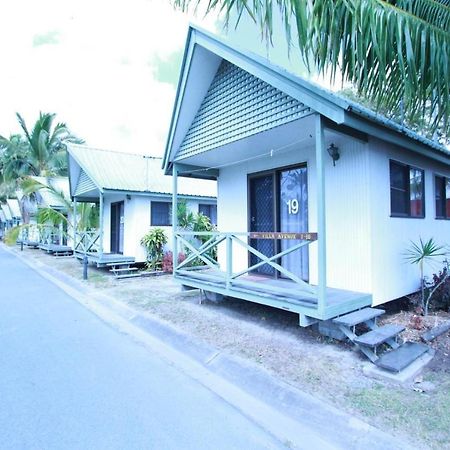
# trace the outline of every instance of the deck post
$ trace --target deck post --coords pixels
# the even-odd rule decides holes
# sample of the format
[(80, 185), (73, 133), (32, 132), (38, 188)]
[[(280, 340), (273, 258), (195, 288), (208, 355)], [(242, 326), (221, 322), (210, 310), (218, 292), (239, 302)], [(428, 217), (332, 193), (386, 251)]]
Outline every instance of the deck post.
[(177, 234), (178, 222), (178, 216), (177, 212), (178, 208), (178, 169), (176, 164), (174, 163), (172, 167), (172, 238), (173, 242), (172, 246), (173, 264), (173, 274), (176, 271), (178, 263), (178, 242), (176, 232)]
[(72, 244), (73, 248), (74, 253), (76, 249), (76, 245), (77, 227), (77, 201), (76, 197), (74, 197), (73, 204), (73, 242)]
[(325, 154), (325, 145), (323, 119), (321, 115), (317, 113), (315, 122), (316, 152), (317, 191), (317, 221), (318, 243), (318, 309), (319, 313), (324, 311), (326, 304), (326, 288), (327, 284), (326, 277), (326, 219), (325, 196), (325, 168), (324, 164)]
[(232, 270), (233, 255), (232, 254), (232, 247), (233, 243), (231, 235), (227, 234), (226, 239), (226, 253), (227, 257), (226, 262), (226, 287), (228, 291), (231, 287), (231, 281), (233, 273)]
[(104, 196), (103, 192), (100, 192), (99, 203), (99, 228), (100, 226), (99, 235), (99, 251), (100, 257), (103, 253), (103, 249), (104, 219)]

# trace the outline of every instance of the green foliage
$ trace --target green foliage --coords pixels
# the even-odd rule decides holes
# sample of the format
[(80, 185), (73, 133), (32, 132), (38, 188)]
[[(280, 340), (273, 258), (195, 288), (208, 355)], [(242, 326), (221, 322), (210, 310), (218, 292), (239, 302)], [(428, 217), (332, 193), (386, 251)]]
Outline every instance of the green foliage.
[(439, 309), (447, 311), (450, 310), (450, 277), (449, 262), (445, 260), (443, 269), (436, 273), (429, 282), (426, 282), (425, 290), (426, 292), (425, 309), (424, 313), (427, 315), (430, 306), (431, 300), (433, 297), (433, 303), (432, 305), (433, 309)]
[(418, 264), (420, 271), (421, 295), (421, 307), (425, 315), (428, 313), (428, 305), (431, 297), (425, 295), (426, 283), (424, 276), (424, 266), (426, 263), (430, 263), (437, 258), (446, 256), (447, 252), (444, 246), (437, 245), (432, 237), (426, 241), (423, 241), (420, 237), (417, 243), (411, 241), (411, 245), (406, 251), (404, 256), (406, 260), (412, 264)]
[(15, 191), (18, 185), (23, 178), (30, 175), (44, 176), (67, 175), (67, 160), (65, 142), (83, 143), (84, 142), (71, 134), (67, 126), (63, 123), (54, 124), (55, 114), (41, 113), (30, 132), (23, 117), (17, 113), (17, 118), (23, 134), (12, 134), (9, 139), (0, 135), (0, 196), (6, 190), (8, 195)]
[(82, 231), (95, 229), (99, 228), (99, 208), (97, 204), (93, 203), (79, 203), (77, 206), (77, 230)]
[[(351, 82), (362, 96), (373, 99), (374, 104), (397, 116), (402, 109), (406, 117), (413, 118), (419, 114), (426, 118), (431, 130), (443, 127), (448, 137), (450, 129), (450, 10), (448, 0), (275, 0), (213, 0), (205, 2), (207, 11), (219, 10), (225, 13), (225, 22), (227, 26), (233, 21), (237, 26), (242, 15), (247, 15), (258, 25), (264, 38), (270, 43), (274, 30), (274, 22), (278, 12), (284, 26), (287, 42), (296, 46), (307, 67), (335, 79)], [(175, 6), (185, 11), (192, 4), (198, 5), (203, 0), (174, 0)]]
[(11, 246), (15, 245), (21, 231), (21, 227), (20, 226), (16, 226), (16, 227), (11, 228), (5, 233), (4, 237), (4, 241), (6, 245)]
[(164, 253), (164, 246), (167, 242), (167, 237), (165, 231), (161, 228), (153, 228), (145, 235), (141, 238), (140, 242), (142, 246), (146, 249), (147, 255), (147, 259), (146, 264), (148, 269), (153, 270), (161, 269)]
[(193, 226), (195, 220), (194, 213), (188, 210), (186, 201), (179, 201), (177, 205), (177, 213), (178, 227), (185, 230), (191, 230)]

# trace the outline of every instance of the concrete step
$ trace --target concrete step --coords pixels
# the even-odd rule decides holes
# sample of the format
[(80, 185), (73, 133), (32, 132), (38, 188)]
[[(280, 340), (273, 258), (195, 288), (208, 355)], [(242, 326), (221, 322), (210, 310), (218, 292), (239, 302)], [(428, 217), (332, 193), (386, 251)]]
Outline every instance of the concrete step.
[(399, 372), (411, 364), (418, 358), (429, 350), (428, 346), (424, 344), (412, 342), (407, 342), (395, 350), (393, 350), (382, 355), (375, 363), (379, 367), (392, 372)]
[(382, 315), (385, 313), (385, 310), (373, 308), (368, 307), (339, 317), (333, 319), (333, 322), (339, 324), (349, 327), (351, 327), (370, 320)]
[(370, 347), (375, 347), (398, 335), (400, 333), (405, 330), (405, 327), (398, 325), (393, 324), (389, 324), (381, 327), (379, 327), (362, 335), (361, 335), (354, 339), (354, 342), (358, 344)]
[(128, 273), (130, 274), (126, 274), (118, 275), (114, 277), (115, 279), (130, 278), (136, 277), (140, 277), (143, 275), (140, 273)]

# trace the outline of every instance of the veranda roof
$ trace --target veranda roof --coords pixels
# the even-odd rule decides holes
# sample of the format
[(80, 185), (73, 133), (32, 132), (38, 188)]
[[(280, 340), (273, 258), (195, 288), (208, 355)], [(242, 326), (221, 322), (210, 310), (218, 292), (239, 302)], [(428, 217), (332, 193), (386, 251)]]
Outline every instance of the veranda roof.
[(8, 199), (6, 200), (12, 216), (14, 218), (21, 218), (22, 215), (21, 212), (18, 200), (16, 199)]

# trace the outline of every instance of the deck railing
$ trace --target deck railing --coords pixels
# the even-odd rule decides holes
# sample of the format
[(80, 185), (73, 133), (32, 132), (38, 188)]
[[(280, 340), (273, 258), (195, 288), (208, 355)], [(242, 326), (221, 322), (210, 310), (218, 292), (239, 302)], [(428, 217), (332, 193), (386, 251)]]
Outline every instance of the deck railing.
[(100, 249), (100, 230), (94, 229), (95, 230), (76, 231), (75, 235), (74, 252), (79, 253), (98, 253)]
[[(174, 257), (174, 274), (206, 281), (212, 283), (217, 282), (223, 284), (228, 291), (239, 284), (239, 288), (261, 289), (261, 284), (244, 278), (245, 276), (265, 265), (269, 266), (286, 278), (294, 282), (295, 289), (299, 291), (303, 298), (317, 301), (317, 287), (311, 285), (298, 276), (279, 264), (282, 258), (295, 252), (299, 252), (305, 247), (317, 240), (317, 233), (250, 232), (209, 232), (175, 231), (174, 236), (174, 247), (186, 254), (186, 258), (179, 263)], [(278, 240), (294, 240), (299, 242), (271, 256), (266, 256), (251, 245), (251, 241), (259, 239)], [(249, 263), (247, 268), (237, 271), (233, 271), (233, 248), (236, 246), (240, 247), (256, 257), (259, 261), (253, 264)], [(225, 243), (226, 267), (224, 271), (213, 257), (218, 251), (218, 245)], [(292, 289), (264, 285), (264, 288), (277, 294), (292, 294)]]

